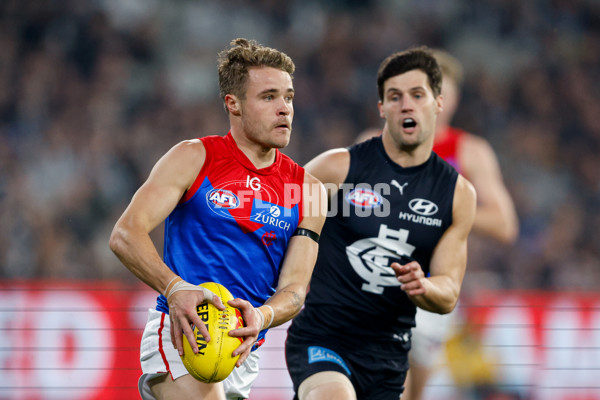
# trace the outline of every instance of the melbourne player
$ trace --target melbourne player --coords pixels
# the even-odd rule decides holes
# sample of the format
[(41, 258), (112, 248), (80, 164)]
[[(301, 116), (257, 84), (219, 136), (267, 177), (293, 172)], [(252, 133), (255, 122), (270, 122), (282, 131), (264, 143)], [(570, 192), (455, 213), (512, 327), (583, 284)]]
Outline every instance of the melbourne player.
[(377, 77), (380, 116), (386, 120), (382, 135), (348, 148), (326, 151), (307, 164), (306, 169), (330, 188), (329, 197), (337, 212), (326, 219), (318, 257), (305, 307), (291, 324), (286, 343), (286, 357), (296, 396), (300, 399), (356, 399), (399, 400), (408, 368), (408, 354), (411, 344), (411, 330), (415, 325), (416, 306), (442, 315), (452, 311), (457, 302), (466, 267), (467, 241), (475, 215), (476, 198), (473, 186), (450, 165), (432, 152), (437, 115), (442, 111), (441, 71), (431, 52), (425, 48), (417, 48), (390, 55), (381, 65)]
[[(247, 398), (258, 371), (258, 348), (264, 339), (265, 329), (284, 323), (298, 313), (303, 303), (317, 253), (317, 243), (326, 212), (324, 187), (311, 175), (277, 150), (288, 144), (292, 127), (294, 90), (292, 85), (293, 61), (281, 52), (244, 39), (236, 39), (220, 54), (219, 75), (220, 90), (230, 122), (230, 131), (224, 136), (211, 136), (179, 143), (160, 159), (117, 223), (111, 236), (110, 246), (128, 269), (160, 294), (155, 309), (151, 309), (141, 343), (142, 376), (138, 384), (142, 398), (163, 400), (189, 398), (215, 400)], [(198, 347), (190, 326), (195, 325), (208, 341), (207, 329), (196, 313), (196, 306), (207, 301), (223, 310), (222, 301), (209, 291), (196, 285), (208, 281), (222, 283), (236, 298), (228, 303), (240, 309), (247, 326), (230, 332), (230, 335), (243, 338), (243, 342), (232, 354), (240, 357), (233, 372), (224, 382), (205, 384), (190, 376), (181, 361), (183, 339), (188, 341), (196, 354)], [(164, 261), (158, 254), (148, 234), (165, 219)]]

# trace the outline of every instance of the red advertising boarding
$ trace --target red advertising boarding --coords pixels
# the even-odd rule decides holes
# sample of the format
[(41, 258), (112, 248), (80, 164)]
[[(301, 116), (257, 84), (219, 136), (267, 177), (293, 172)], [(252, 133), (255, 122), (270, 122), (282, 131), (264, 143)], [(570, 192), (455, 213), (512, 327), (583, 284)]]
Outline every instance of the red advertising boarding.
[[(142, 285), (128, 285), (111, 282), (27, 282), (3, 281), (0, 287), (0, 399), (39, 400), (53, 399), (70, 400), (138, 399), (137, 382), (140, 373), (139, 360), (139, 342), (146, 319), (147, 308), (154, 306), (156, 294)], [(494, 361), (496, 389), (530, 400), (600, 400), (600, 294), (503, 291), (485, 293), (461, 301), (459, 308), (460, 320), (476, 327), (482, 348)], [(286, 333), (285, 326), (271, 329), (261, 350), (261, 373), (252, 391), (251, 400), (281, 400), (291, 398), (291, 384), (285, 368), (283, 348)], [(426, 395), (427, 399), (448, 400), (460, 399), (461, 393), (446, 370), (453, 363), (446, 362), (431, 382)]]

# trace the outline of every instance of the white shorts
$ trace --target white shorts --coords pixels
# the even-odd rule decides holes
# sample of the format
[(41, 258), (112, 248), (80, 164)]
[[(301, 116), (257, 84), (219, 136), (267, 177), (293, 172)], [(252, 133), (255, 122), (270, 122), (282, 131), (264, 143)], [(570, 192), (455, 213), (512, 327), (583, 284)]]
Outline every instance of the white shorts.
[(411, 347), (410, 354), (411, 362), (429, 368), (436, 364), (443, 355), (444, 347), (445, 342), (450, 338), (455, 322), (455, 311), (443, 315), (434, 313), (417, 308), (416, 319), (416, 327), (412, 329)]
[[(138, 389), (143, 400), (156, 400), (149, 387), (148, 381), (161, 375), (169, 373), (174, 380), (188, 373), (171, 341), (170, 332), (170, 321), (169, 316), (154, 309), (149, 309), (148, 320), (141, 341), (140, 357), (142, 373), (138, 383)], [(254, 350), (240, 367), (235, 369), (223, 382), (226, 396), (228, 400), (235, 400), (249, 397), (251, 388), (258, 375), (259, 359), (258, 350)]]

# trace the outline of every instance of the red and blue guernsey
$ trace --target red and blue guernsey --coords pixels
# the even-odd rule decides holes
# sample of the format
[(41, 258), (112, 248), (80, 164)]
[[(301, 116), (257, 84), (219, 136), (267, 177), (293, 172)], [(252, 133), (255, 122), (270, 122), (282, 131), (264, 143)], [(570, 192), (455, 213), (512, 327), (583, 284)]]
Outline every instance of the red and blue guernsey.
[[(247, 300), (254, 306), (260, 306), (275, 292), (282, 263), (288, 242), (302, 219), (302, 186), (304, 179), (304, 169), (277, 150), (274, 164), (258, 170), (237, 146), (230, 132), (225, 137), (219, 136), (209, 136), (200, 139), (206, 150), (206, 160), (195, 181), (165, 222), (164, 261), (174, 272), (188, 282), (195, 284), (211, 281), (224, 285), (234, 296)], [(168, 313), (166, 298), (161, 295), (157, 301), (157, 310)], [(264, 335), (264, 331), (259, 339), (259, 344)]]
[(452, 127), (448, 127), (445, 134), (440, 136), (443, 138), (439, 140), (437, 135), (433, 147), (433, 151), (450, 164), (460, 173), (462, 169), (458, 157), (459, 148), (466, 134), (466, 132), (460, 129)]

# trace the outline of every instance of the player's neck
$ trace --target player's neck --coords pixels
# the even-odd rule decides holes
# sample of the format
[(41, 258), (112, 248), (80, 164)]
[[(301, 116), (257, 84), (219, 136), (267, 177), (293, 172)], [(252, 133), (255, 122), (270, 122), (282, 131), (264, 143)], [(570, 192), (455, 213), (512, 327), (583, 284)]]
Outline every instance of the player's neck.
[(382, 140), (384, 149), (391, 160), (402, 167), (406, 168), (420, 165), (426, 162), (431, 155), (433, 144), (433, 140), (429, 139), (414, 147), (410, 147), (404, 146), (396, 142), (389, 133), (382, 135)]
[(265, 146), (250, 140), (243, 135), (235, 134), (232, 129), (232, 136), (238, 147), (255, 167), (256, 169), (260, 169), (268, 167), (274, 163), (276, 156), (276, 149), (274, 148)]

